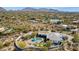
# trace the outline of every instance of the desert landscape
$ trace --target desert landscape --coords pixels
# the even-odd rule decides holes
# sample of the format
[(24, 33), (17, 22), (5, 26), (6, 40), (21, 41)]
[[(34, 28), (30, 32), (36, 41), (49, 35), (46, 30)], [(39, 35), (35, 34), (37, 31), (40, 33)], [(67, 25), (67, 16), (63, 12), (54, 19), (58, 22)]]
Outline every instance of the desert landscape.
[(21, 10), (6, 10), (5, 8), (1, 7), (0, 8), (0, 51), (79, 51), (79, 12), (66, 12), (53, 9), (49, 8), (38, 8), (26, 7)]

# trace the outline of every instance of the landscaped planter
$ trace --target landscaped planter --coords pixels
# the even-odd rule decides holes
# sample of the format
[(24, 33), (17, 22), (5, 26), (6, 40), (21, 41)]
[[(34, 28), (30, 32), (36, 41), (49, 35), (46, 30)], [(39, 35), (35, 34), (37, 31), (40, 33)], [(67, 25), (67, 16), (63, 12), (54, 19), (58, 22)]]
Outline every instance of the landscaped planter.
[(14, 41), (14, 45), (17, 51), (21, 51), (25, 49), (26, 47), (26, 43), (24, 42), (19, 42), (18, 44), (17, 40), (15, 43)]

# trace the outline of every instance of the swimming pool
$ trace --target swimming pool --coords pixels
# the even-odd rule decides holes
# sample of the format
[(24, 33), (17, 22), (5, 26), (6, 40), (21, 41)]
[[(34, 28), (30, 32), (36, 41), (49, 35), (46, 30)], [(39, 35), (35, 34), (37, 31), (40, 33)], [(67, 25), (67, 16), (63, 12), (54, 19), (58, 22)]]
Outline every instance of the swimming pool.
[(42, 38), (32, 38), (31, 41), (34, 42), (41, 42), (42, 40)]

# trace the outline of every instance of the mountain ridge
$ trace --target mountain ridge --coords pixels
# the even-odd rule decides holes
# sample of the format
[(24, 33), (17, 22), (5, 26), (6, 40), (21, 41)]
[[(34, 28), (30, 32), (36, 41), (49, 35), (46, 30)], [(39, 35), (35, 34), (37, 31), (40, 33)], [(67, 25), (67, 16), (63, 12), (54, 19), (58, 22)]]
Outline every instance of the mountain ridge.
[(5, 11), (7, 10), (2, 7), (0, 7), (0, 12)]
[(22, 11), (42, 11), (53, 12), (60, 12), (60, 11), (55, 9), (49, 8), (37, 8), (27, 7), (21, 10)]

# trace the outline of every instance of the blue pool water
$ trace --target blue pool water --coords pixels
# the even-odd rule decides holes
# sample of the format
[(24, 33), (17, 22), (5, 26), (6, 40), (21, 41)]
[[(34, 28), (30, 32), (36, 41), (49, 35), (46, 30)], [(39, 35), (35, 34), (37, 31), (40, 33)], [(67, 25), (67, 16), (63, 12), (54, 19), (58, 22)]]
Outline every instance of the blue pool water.
[(43, 40), (40, 38), (32, 38), (32, 42), (41, 42)]

